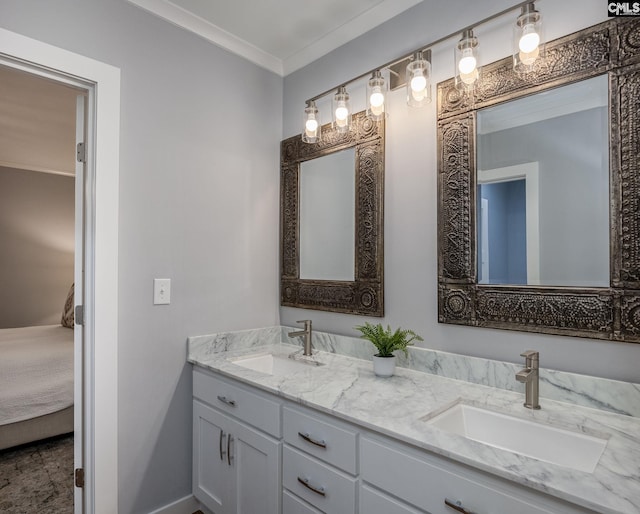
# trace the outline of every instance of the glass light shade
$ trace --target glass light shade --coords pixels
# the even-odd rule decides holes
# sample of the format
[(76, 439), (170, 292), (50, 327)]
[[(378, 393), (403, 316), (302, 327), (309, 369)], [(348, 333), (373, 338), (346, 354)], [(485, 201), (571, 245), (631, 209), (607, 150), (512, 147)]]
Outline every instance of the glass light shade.
[(417, 52), (412, 61), (406, 66), (406, 72), (407, 104), (413, 107), (420, 107), (425, 105), (431, 101), (431, 65), (429, 61), (424, 58), (422, 52)]
[(385, 119), (388, 115), (385, 103), (386, 103), (387, 84), (380, 71), (378, 70), (373, 73), (367, 85), (367, 116), (372, 120), (377, 121)]
[(302, 141), (306, 143), (317, 143), (320, 139), (321, 131), (321, 127), (319, 115), (319, 111), (316, 106), (314, 101), (309, 101), (304, 111), (304, 116), (302, 136)]
[(347, 92), (345, 86), (340, 86), (337, 92), (333, 98), (333, 128), (340, 133), (344, 133), (349, 131), (351, 127), (352, 117), (352, 113), (349, 94)]
[(513, 49), (513, 66), (515, 71), (521, 73), (525, 73), (531, 70), (537, 61), (539, 61), (544, 55), (544, 47), (541, 18), (540, 12), (536, 11), (533, 2), (523, 6), (521, 13), (514, 26)]
[(473, 34), (472, 30), (467, 30), (463, 32), (462, 37), (456, 46), (454, 51), (455, 67), (455, 84), (458, 89), (472, 89), (479, 78), (479, 70), (478, 65), (479, 61), (478, 50), (478, 40)]

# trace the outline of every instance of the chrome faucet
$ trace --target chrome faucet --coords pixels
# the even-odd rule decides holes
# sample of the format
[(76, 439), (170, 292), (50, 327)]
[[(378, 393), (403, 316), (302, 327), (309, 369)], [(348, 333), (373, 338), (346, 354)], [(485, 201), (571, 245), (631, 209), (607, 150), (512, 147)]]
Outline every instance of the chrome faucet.
[(525, 358), (525, 368), (516, 373), (515, 377), (518, 382), (525, 383), (525, 400), (524, 407), (531, 409), (540, 409), (539, 400), (539, 352), (531, 350), (528, 350), (520, 355)]
[(304, 336), (304, 349), (303, 356), (312, 356), (312, 321), (310, 320), (301, 320), (296, 323), (304, 323), (304, 330), (296, 331), (288, 333), (288, 337)]

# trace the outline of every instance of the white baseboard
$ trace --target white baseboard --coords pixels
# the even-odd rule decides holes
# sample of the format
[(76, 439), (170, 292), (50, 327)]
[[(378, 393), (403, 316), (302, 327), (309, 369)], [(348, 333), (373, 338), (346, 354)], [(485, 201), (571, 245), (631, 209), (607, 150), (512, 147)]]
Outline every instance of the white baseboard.
[(154, 511), (149, 514), (190, 514), (202, 508), (200, 504), (192, 494), (171, 503)]

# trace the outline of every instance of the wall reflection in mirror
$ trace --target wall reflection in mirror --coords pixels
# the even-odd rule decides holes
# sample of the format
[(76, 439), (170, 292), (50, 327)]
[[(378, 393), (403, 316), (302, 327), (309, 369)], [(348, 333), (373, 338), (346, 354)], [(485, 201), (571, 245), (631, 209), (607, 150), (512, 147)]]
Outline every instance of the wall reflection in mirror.
[(354, 281), (355, 244), (355, 148), (350, 148), (338, 152), (302, 162), (300, 168), (300, 279), (337, 280)]
[(610, 282), (609, 257), (609, 165), (608, 78), (603, 75), (479, 110), (477, 114), (477, 257), (478, 283), (524, 285), (601, 287), (608, 287)]

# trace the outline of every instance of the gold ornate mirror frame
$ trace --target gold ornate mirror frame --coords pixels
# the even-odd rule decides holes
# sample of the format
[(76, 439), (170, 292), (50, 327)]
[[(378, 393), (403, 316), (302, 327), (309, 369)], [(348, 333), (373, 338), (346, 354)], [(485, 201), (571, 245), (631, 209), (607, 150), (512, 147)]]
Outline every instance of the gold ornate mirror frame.
[[(471, 94), (461, 94), (455, 87), (452, 79), (438, 84), (438, 240), (439, 322), (455, 324), (633, 342), (640, 342), (640, 18), (615, 18), (603, 23), (548, 43), (544, 61), (524, 77), (514, 73), (511, 56), (483, 67), (480, 81)], [(476, 118), (478, 109), (605, 73), (609, 77), (610, 182), (610, 288), (597, 288), (480, 285), (477, 281), (476, 232)]]
[[(333, 129), (330, 123), (322, 126), (322, 141), (313, 144), (303, 143), (299, 134), (281, 142), (280, 248), (281, 268), (281, 305), (286, 306), (372, 316), (384, 316), (383, 286), (383, 248), (384, 155), (385, 129), (384, 122), (372, 122), (361, 112), (354, 115), (352, 129), (347, 133), (342, 134)], [(313, 280), (300, 278), (299, 190), (300, 184), (300, 163), (351, 147), (355, 148), (355, 246), (354, 281)]]

